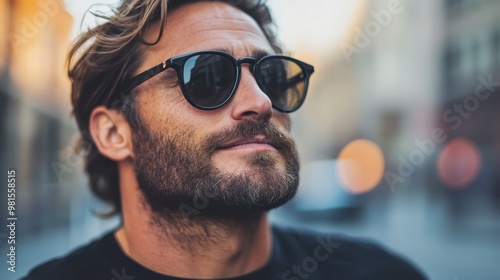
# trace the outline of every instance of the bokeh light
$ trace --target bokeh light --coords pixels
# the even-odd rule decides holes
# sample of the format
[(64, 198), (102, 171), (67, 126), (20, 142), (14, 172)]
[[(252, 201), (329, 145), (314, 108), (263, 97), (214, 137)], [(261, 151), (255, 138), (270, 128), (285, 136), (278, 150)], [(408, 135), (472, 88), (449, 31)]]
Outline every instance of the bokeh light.
[(481, 157), (479, 152), (475, 145), (468, 140), (463, 138), (457, 138), (445, 145), (438, 159), (437, 170), (440, 179), (448, 186), (454, 189), (461, 189), (465, 188), (471, 184), (477, 176), (481, 167)]
[(371, 141), (362, 139), (351, 141), (340, 153), (338, 159), (338, 172), (339, 178), (346, 190), (352, 193), (365, 193), (375, 188), (382, 178), (385, 164), (383, 154), (379, 146), (375, 143)]

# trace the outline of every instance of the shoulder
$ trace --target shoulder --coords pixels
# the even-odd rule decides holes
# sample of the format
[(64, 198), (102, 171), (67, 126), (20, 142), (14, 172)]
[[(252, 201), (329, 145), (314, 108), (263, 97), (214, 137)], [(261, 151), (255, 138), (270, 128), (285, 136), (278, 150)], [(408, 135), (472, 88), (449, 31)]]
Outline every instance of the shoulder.
[(426, 279), (423, 275), (416, 267), (403, 257), (391, 252), (376, 242), (368, 239), (355, 238), (340, 234), (320, 232), (308, 230), (278, 227), (274, 226), (273, 231), (276, 242), (280, 243), (280, 248), (285, 255), (301, 254), (305, 266), (308, 262), (313, 263), (313, 259), (321, 267), (322, 262), (325, 269), (337, 272), (342, 271), (346, 274), (345, 277), (351, 279), (402, 279), (415, 280)]
[(55, 279), (92, 279), (91, 276), (95, 276), (97, 271), (105, 269), (102, 260), (102, 251), (109, 239), (113, 237), (112, 233), (108, 233), (99, 239), (94, 241), (71, 252), (68, 255), (50, 260), (34, 268), (22, 280)]

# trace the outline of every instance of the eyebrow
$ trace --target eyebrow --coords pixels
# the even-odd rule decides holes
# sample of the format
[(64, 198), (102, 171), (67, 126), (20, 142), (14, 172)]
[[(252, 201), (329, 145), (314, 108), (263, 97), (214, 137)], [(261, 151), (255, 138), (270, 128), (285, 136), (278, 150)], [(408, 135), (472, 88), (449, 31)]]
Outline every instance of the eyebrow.
[[(252, 57), (258, 60), (263, 57), (270, 54), (270, 53), (262, 49), (256, 49), (251, 52), (250, 57)], [(234, 51), (224, 48), (216, 48), (218, 49), (213, 49), (213, 50), (225, 52), (225, 53), (229, 54), (237, 59), (240, 57), (235, 57)]]

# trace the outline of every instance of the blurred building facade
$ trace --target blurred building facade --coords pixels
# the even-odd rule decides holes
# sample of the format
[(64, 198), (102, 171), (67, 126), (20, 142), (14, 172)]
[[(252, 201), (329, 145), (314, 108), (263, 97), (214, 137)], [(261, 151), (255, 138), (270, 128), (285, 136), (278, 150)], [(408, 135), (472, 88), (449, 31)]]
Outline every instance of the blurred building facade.
[(449, 195), (451, 206), (454, 214), (468, 219), (470, 224), (476, 219), (469, 214), (486, 209), (500, 210), (500, 176), (498, 172), (500, 165), (500, 127), (496, 125), (500, 118), (500, 59), (500, 18), (497, 13), (500, 9), (500, 0), (448, 0), (443, 3), (446, 12), (443, 16), (445, 20), (446, 35), (443, 47), (442, 64), (443, 77), (441, 97), (440, 119), (441, 125), (451, 138), (457, 138), (468, 139), (478, 150), (481, 156), (481, 168), (477, 178), (468, 189)]
[[(498, 14), (500, 0), (448, 0), (436, 1), (374, 0), (367, 2), (359, 21), (355, 23), (349, 36), (335, 48), (325, 61), (320, 61), (310, 94), (303, 110), (299, 112), (295, 123), (296, 129), (306, 133), (297, 136), (308, 153), (304, 156), (306, 161), (336, 158), (343, 147), (352, 140), (359, 138), (369, 138), (381, 146), (386, 160), (386, 169), (398, 175), (398, 169), (402, 159), (409, 161), (413, 151), (421, 150), (418, 144), (430, 140), (435, 129), (444, 130), (445, 143), (434, 143), (433, 152), (425, 155), (424, 163), (416, 165), (411, 176), (396, 187), (404, 187), (408, 183), (425, 185), (424, 189), (447, 188), (440, 180), (437, 168), (440, 153), (449, 141), (458, 138), (466, 138), (480, 150), (482, 164), (477, 177), (467, 188), (475, 189), (488, 188), (487, 192), (481, 190), (477, 191), (498, 198), (499, 188), (494, 170), (500, 166), (500, 154), (497, 142), (500, 132), (491, 125), (500, 117), (496, 112), (498, 107), (497, 94), (500, 81), (499, 73), (500, 53), (500, 18)], [(487, 92), (493, 86), (494, 90), (488, 99), (476, 106), (473, 101), (466, 100), (485, 81), (493, 81), (492, 85), (483, 86)], [(475, 107), (463, 118), (454, 106), (457, 101), (459, 106)], [(380, 187), (394, 189), (387, 180), (382, 180)], [(461, 119), (458, 128), (457, 114)], [(464, 100), (472, 103), (463, 105)]]
[(0, 138), (0, 166), (2, 170), (15, 168), (17, 172), (17, 181), (18, 214), (24, 221), (19, 224), (18, 231), (20, 235), (63, 223), (68, 221), (67, 208), (71, 189), (64, 186), (72, 183), (74, 179), (70, 174), (66, 174), (65, 180), (60, 180), (59, 175), (54, 169), (52, 163), (64, 161), (61, 154), (75, 130), (69, 118), (69, 82), (66, 77), (64, 64), (69, 44), (69, 37), (72, 25), (72, 17), (64, 8), (63, 3), (57, 0), (0, 0), (1, 31), (4, 36), (0, 37), (0, 63), (1, 67), (0, 102), (0, 130), (4, 136)]

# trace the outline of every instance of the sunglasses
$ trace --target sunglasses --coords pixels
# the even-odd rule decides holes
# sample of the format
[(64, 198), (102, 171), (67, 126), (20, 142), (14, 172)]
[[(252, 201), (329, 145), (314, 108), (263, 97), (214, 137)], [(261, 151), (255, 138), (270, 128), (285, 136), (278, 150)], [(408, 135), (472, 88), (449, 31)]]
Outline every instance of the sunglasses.
[(241, 76), (241, 64), (246, 63), (251, 64), (251, 71), (259, 87), (270, 99), (274, 108), (282, 112), (289, 113), (297, 110), (305, 100), (310, 76), (314, 71), (314, 67), (296, 59), (282, 55), (267, 55), (258, 59), (247, 57), (236, 59), (227, 53), (220, 51), (200, 51), (173, 57), (159, 64), (132, 78), (123, 87), (121, 91), (126, 93), (165, 70), (172, 68), (176, 71), (179, 85), (186, 100), (193, 106), (202, 110), (213, 110), (224, 106), (233, 96), (238, 86)]

